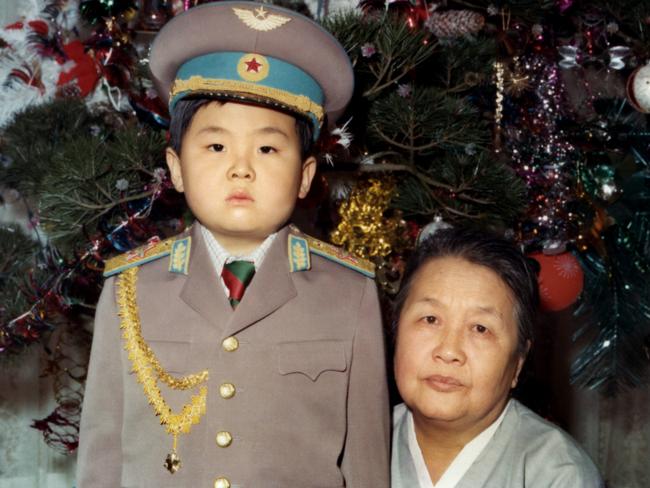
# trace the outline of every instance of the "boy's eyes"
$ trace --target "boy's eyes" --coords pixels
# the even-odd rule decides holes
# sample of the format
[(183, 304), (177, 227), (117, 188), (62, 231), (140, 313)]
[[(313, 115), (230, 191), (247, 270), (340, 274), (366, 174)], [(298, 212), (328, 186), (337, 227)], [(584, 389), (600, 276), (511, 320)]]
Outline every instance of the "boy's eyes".
[[(278, 151), (275, 148), (271, 146), (262, 146), (259, 148), (259, 152), (263, 154), (270, 154)], [(224, 145), (220, 144), (212, 144), (208, 146), (209, 150), (213, 152), (221, 152), (225, 149)]]

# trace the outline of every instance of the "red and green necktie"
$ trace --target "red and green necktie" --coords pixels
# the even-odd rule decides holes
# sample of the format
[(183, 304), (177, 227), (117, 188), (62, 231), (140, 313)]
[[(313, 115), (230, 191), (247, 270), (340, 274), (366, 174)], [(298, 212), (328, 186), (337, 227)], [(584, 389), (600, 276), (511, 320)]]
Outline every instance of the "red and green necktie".
[(224, 265), (221, 275), (230, 293), (229, 300), (233, 309), (238, 305), (243, 297), (246, 288), (250, 282), (255, 272), (255, 267), (253, 262), (247, 261), (234, 261)]

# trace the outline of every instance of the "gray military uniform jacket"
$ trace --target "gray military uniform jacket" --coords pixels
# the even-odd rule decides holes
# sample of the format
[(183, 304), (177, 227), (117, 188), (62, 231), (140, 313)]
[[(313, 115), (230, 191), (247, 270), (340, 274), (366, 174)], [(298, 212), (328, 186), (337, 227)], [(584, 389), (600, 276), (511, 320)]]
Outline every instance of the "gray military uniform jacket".
[[(493, 437), (456, 486), (456, 488), (602, 488), (604, 485), (596, 467), (588, 456), (569, 435), (556, 426), (546, 421), (516, 400), (511, 400), (511, 404)], [(415, 488), (419, 486), (408, 444), (407, 418), (405, 414), (393, 428), (392, 461), (392, 488)]]
[[(231, 309), (197, 226), (192, 229), (188, 274), (169, 272), (170, 259), (157, 259), (138, 266), (137, 301), (144, 339), (167, 371), (177, 377), (207, 369), (209, 374), (206, 412), (199, 424), (178, 438), (178, 451), (183, 466), (173, 475), (162, 466), (172, 443), (137, 382), (122, 340), (115, 297), (116, 277), (108, 278), (98, 305), (82, 418), (78, 462), (78, 488), (155, 487), (213, 487), (219, 477), (233, 488), (316, 487), (388, 488), (390, 435), (383, 335), (375, 281), (324, 256), (311, 253), (308, 269), (295, 270), (288, 243), (292, 235), (287, 227), (280, 231), (236, 310)], [(163, 396), (176, 412), (197, 392), (173, 390), (158, 381)], [(227, 432), (233, 440), (222, 448), (216, 440), (217, 432)], [(223, 340), (234, 337), (238, 348), (223, 347)], [(225, 383), (235, 388), (222, 389)]]

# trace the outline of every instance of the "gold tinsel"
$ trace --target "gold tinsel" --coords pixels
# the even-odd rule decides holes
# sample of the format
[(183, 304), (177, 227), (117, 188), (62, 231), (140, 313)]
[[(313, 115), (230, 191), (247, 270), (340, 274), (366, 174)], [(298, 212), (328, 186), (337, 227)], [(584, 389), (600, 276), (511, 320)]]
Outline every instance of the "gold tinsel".
[(380, 261), (391, 253), (400, 233), (403, 229), (404, 223), (400, 217), (385, 217), (384, 215), (394, 195), (396, 186), (393, 178), (361, 180), (356, 186), (346, 201), (342, 203), (338, 210), (341, 220), (337, 227), (330, 235), (331, 241), (335, 244), (345, 247), (347, 251), (361, 258), (376, 261)]

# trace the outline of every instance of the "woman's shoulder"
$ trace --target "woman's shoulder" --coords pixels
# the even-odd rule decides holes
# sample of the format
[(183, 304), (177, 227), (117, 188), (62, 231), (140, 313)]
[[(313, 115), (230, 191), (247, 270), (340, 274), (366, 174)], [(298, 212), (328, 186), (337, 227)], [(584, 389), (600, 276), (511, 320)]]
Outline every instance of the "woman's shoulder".
[[(551, 472), (556, 472), (558, 480), (564, 478), (580, 484), (574, 486), (595, 487), (601, 486), (602, 482), (597, 469), (590, 457), (578, 443), (566, 432), (556, 425), (544, 419), (516, 400), (512, 400), (507, 417), (508, 423), (504, 426), (506, 430), (510, 430), (511, 437), (509, 442), (512, 452), (517, 452), (525, 454), (526, 472), (536, 471), (542, 476), (547, 475)], [(569, 486), (569, 484), (560, 483), (556, 486)]]
[(527, 407), (518, 401), (513, 399), (511, 403), (508, 417), (512, 417), (510, 421), (517, 421), (516, 437), (527, 445), (546, 444), (551, 443), (559, 447), (570, 450), (576, 449), (582, 451), (582, 449), (570, 435), (557, 425), (543, 418)]

